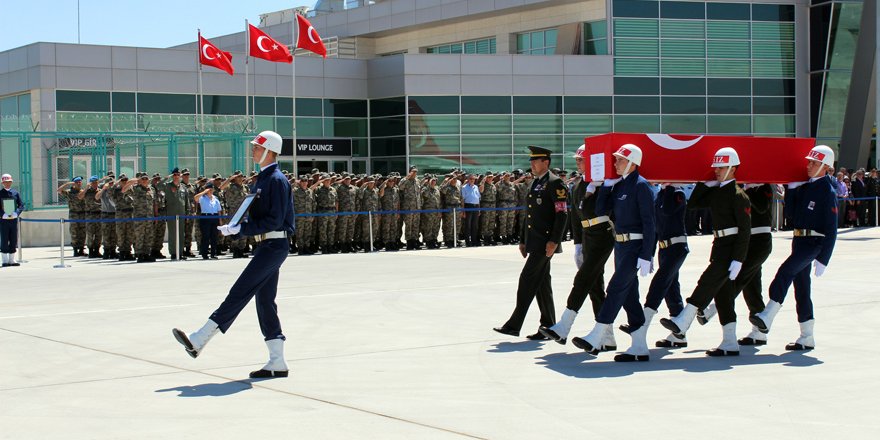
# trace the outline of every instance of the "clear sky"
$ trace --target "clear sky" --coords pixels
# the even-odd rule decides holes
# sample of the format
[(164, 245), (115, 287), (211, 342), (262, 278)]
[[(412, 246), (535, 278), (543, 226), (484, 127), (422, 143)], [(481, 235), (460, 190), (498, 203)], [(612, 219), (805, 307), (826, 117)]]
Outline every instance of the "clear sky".
[[(260, 14), (277, 11), (303, 5), (314, 6), (314, 0), (198, 0), (79, 0), (80, 22), (80, 43), (87, 44), (150, 47), (168, 47), (194, 41), (197, 37), (197, 29), (201, 28), (203, 36), (208, 38), (243, 31), (245, 18), (256, 25)], [(36, 42), (54, 42), (77, 43), (77, 0), (0, 0), (0, 52)]]

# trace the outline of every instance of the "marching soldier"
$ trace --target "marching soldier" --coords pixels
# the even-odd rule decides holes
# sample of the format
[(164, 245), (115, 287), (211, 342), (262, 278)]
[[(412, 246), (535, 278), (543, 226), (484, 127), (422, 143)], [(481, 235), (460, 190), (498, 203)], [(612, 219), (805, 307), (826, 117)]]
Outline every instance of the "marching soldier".
[[(422, 213), (419, 222), (422, 236), (427, 249), (439, 249), (439, 243), (437, 239), (440, 226), (441, 213), (437, 212)], [(428, 184), (424, 186), (421, 192), (421, 201), (420, 205), (422, 210), (440, 210), (440, 191), (437, 187), (437, 180), (435, 176), (429, 174)]]
[(324, 215), (317, 217), (317, 226), (318, 242), (322, 254), (332, 253), (332, 247), (334, 243), (335, 227), (335, 214), (337, 211), (337, 191), (331, 186), (332, 180), (327, 173), (321, 175), (321, 180), (315, 185), (321, 185), (313, 189), (317, 206), (317, 213)]
[(119, 252), (118, 261), (129, 261), (134, 260), (132, 253), (132, 246), (134, 238), (134, 223), (126, 220), (133, 218), (133, 209), (131, 191), (122, 191), (128, 184), (129, 180), (126, 174), (120, 174), (118, 183), (111, 190), (111, 195), (116, 207), (116, 221), (115, 226)]
[[(605, 299), (604, 268), (614, 246), (614, 234), (609, 215), (602, 216), (596, 215), (596, 185), (579, 179), (570, 194), (571, 206), (569, 217), (571, 230), (580, 232), (573, 235), (575, 246), (575, 261), (578, 268), (567, 302), (567, 306), (560, 319), (553, 327), (540, 327), (541, 334), (561, 344), (565, 344), (573, 324), (588, 294), (591, 300), (594, 318), (597, 318)], [(616, 350), (616, 343), (612, 327), (608, 327), (599, 350), (605, 351)], [(575, 157), (576, 164), (582, 172), (586, 172), (586, 161), (587, 155), (585, 146), (581, 145), (576, 152)]]
[[(153, 226), (151, 248), (151, 256), (155, 259), (163, 259), (168, 258), (162, 252), (165, 236), (166, 224), (164, 219), (157, 219), (151, 222)], [(161, 177), (158, 172), (153, 174), (151, 182), (151, 186), (155, 197), (154, 201), (156, 205), (155, 215), (159, 217), (163, 217), (167, 215), (166, 198), (165, 192), (159, 188)]]
[(786, 345), (786, 350), (809, 350), (815, 347), (813, 331), (814, 325), (810, 274), (811, 262), (815, 267), (815, 277), (822, 276), (830, 260), (836, 240), (837, 230), (837, 196), (832, 179), (827, 173), (833, 170), (834, 152), (828, 146), (820, 145), (813, 148), (806, 157), (808, 181), (789, 184), (785, 196), (784, 214), (794, 227), (791, 255), (783, 262), (769, 288), (770, 300), (763, 311), (749, 319), (761, 332), (768, 333), (790, 287), (794, 283), (797, 317), (800, 328), (800, 337), (794, 342)]
[(85, 191), (80, 192), (78, 196), (84, 203), (86, 219), (91, 221), (86, 224), (86, 242), (89, 249), (88, 258), (102, 258), (99, 248), (101, 243), (101, 226), (100, 222), (101, 216), (101, 202), (95, 197), (99, 190), (99, 180), (97, 176), (91, 176), (89, 180), (89, 184)]
[(710, 263), (701, 276), (683, 311), (670, 319), (661, 319), (661, 324), (680, 338), (684, 338), (698, 311), (707, 307), (714, 297), (722, 327), (723, 337), (720, 346), (705, 353), (709, 356), (736, 356), (740, 353), (736, 335), (736, 316), (734, 308), (735, 291), (734, 282), (738, 277), (747, 254), (751, 231), (750, 202), (743, 190), (736, 184), (735, 177), (740, 161), (737, 152), (732, 148), (726, 147), (716, 151), (712, 165), (716, 180), (697, 184), (688, 203), (688, 209), (710, 208), (714, 238), (710, 258)]
[[(540, 326), (549, 327), (555, 324), (555, 314), (551, 283), (550, 262), (554, 253), (561, 253), (560, 243), (567, 218), (567, 205), (568, 191), (563, 181), (549, 171), (550, 159), (550, 150), (536, 146), (529, 146), (531, 167), (535, 180), (528, 194), (527, 220), (521, 233), (524, 240), (519, 246), (519, 250), (526, 262), (520, 275), (515, 308), (510, 318), (503, 326), (492, 329), (497, 332), (518, 337), (532, 299), (536, 299), (541, 313)], [(543, 340), (548, 339), (540, 331), (526, 337), (531, 340)]]
[[(420, 209), (421, 199), (420, 200), (421, 186), (416, 177), (418, 172), (417, 168), (414, 166), (409, 168), (409, 173), (400, 183), (398, 187), (400, 199), (400, 209), (404, 211), (415, 211)], [(421, 243), (419, 240), (420, 227), (419, 229), (420, 213), (415, 212), (406, 213), (401, 216), (401, 225), (405, 225), (405, 232), (406, 246), (407, 250), (421, 249)]]
[(441, 188), (442, 209), (449, 210), (442, 213), (442, 230), (444, 242), (447, 248), (453, 248), (458, 240), (456, 236), (456, 232), (461, 233), (461, 225), (462, 213), (453, 211), (462, 208), (462, 202), (460, 186), (460, 182), (453, 173), (447, 175)]
[[(309, 255), (313, 246), (313, 230), (315, 217), (311, 216), (298, 216), (296, 219), (296, 235), (297, 251), (298, 255)], [(300, 214), (310, 214), (314, 212), (314, 197), (311, 190), (308, 187), (308, 177), (304, 175), (299, 177), (297, 187), (293, 190), (294, 208), (295, 213)]]
[(614, 171), (621, 177), (605, 180), (597, 194), (596, 214), (601, 216), (613, 213), (615, 224), (614, 265), (615, 271), (607, 286), (607, 296), (598, 314), (593, 330), (583, 338), (575, 338), (571, 341), (575, 346), (593, 354), (600, 352), (615, 319), (622, 306), (626, 312), (632, 344), (624, 353), (615, 356), (615, 362), (649, 361), (649, 352), (646, 341), (647, 323), (639, 299), (637, 275), (644, 277), (654, 270), (652, 260), (655, 240), (654, 195), (649, 183), (640, 176), (638, 168), (642, 162), (642, 150), (633, 144), (624, 144), (615, 153)]
[(480, 195), (480, 208), (488, 209), (480, 212), (480, 235), (485, 245), (496, 245), (495, 237), (496, 211), (497, 188), (494, 183), (494, 176), (492, 172), (487, 172), (485, 177), (481, 181), (479, 185)]
[(103, 259), (113, 259), (118, 258), (118, 254), (116, 250), (117, 244), (117, 238), (115, 222), (116, 214), (116, 207), (112, 197), (112, 190), (115, 184), (114, 179), (115, 177), (113, 172), (109, 172), (105, 180), (100, 186), (98, 191), (95, 196), (101, 205), (101, 217), (102, 221), (101, 226), (102, 245), (104, 250)]
[[(61, 195), (67, 198), (69, 211), (69, 220), (85, 220), (85, 200), (78, 195), (83, 192), (82, 185), (82, 177), (76, 176), (71, 181), (60, 186), (56, 191)], [(71, 222), (70, 227), (71, 242), (74, 257), (85, 256), (84, 250), (86, 235), (86, 224), (79, 222)]]
[[(0, 188), (0, 254), (2, 254), (2, 267), (9, 267), (20, 266), (20, 263), (16, 262), (14, 254), (18, 245), (18, 218), (24, 209), (24, 205), (18, 191), (11, 188), (13, 181), (11, 174), (3, 174), (0, 178), (2, 185)], [(11, 200), (12, 211), (7, 212), (2, 201)]]
[[(354, 222), (355, 216), (351, 214), (338, 215), (336, 222), (336, 233), (335, 235), (339, 250), (343, 253), (349, 253), (353, 251), (352, 247)], [(347, 173), (344, 174), (340, 185), (336, 188), (337, 194), (338, 210), (342, 213), (348, 213), (355, 212), (355, 205), (356, 193), (355, 188), (351, 186), (351, 178)]]

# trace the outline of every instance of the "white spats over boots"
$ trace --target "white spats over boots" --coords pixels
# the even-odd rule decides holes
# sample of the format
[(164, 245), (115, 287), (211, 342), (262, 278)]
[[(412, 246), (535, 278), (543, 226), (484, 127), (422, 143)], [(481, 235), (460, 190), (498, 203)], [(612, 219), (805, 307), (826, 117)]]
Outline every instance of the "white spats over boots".
[(771, 300), (767, 304), (762, 312), (757, 313), (749, 318), (751, 323), (757, 327), (760, 332), (764, 333), (768, 333), (775, 317), (781, 307), (781, 303)]
[(736, 336), (736, 321), (722, 325), (723, 338), (721, 343), (718, 348), (706, 351), (706, 355), (714, 357), (733, 356), (739, 356), (739, 345)]
[(631, 346), (623, 353), (616, 355), (614, 359), (615, 362), (641, 362), (649, 360), (649, 350), (646, 341), (646, 337), (648, 326), (646, 321), (646, 325), (643, 325), (636, 330), (630, 333), (632, 340)]
[(177, 341), (183, 345), (189, 355), (193, 358), (198, 357), (201, 352), (210, 340), (219, 330), (218, 324), (209, 319), (202, 328), (188, 336), (180, 329), (174, 328), (172, 332)]
[(543, 326), (539, 327), (539, 332), (548, 338), (555, 341), (560, 344), (564, 345), (566, 342), (572, 326), (577, 316), (578, 312), (566, 308), (563, 313), (561, 318), (556, 324), (548, 328)]
[(750, 333), (746, 337), (739, 339), (738, 343), (742, 346), (759, 346), (766, 345), (767, 341), (767, 335), (761, 332), (757, 327), (753, 325)]
[(8, 262), (8, 258), (6, 253), (2, 253), (0, 256), (2, 256), (2, 264), (4, 267), (7, 266)]
[(700, 325), (704, 325), (708, 323), (717, 313), (717, 309), (715, 303), (713, 302), (704, 309), (698, 312), (696, 319)]
[(613, 326), (609, 326), (606, 330), (605, 334), (602, 341), (602, 346), (600, 351), (613, 351), (617, 350), (617, 346), (614, 334)]
[(800, 337), (795, 342), (786, 345), (786, 350), (798, 351), (805, 350), (811, 350), (815, 348), (815, 343), (813, 334), (814, 322), (814, 318), (805, 322), (800, 322)]
[(256, 378), (288, 377), (288, 367), (284, 358), (283, 348), (284, 340), (282, 339), (274, 339), (266, 341), (266, 344), (269, 350), (269, 362), (261, 369), (250, 373), (249, 378)]
[(573, 345), (588, 352), (589, 353), (595, 355), (601, 351), (602, 344), (608, 331), (610, 330), (611, 324), (596, 323), (591, 332), (582, 338), (576, 337), (572, 339)]
[(685, 308), (677, 316), (670, 318), (664, 318), (660, 321), (663, 326), (674, 334), (677, 338), (684, 338), (698, 311), (697, 307), (691, 304), (687, 304)]

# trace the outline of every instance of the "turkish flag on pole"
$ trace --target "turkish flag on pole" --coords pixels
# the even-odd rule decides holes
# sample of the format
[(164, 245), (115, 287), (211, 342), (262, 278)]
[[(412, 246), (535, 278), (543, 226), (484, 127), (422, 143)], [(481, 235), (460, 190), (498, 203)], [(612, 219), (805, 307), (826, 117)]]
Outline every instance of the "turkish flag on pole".
[(305, 49), (322, 56), (326, 59), (326, 49), (318, 33), (306, 18), (298, 14), (296, 14), (299, 29), (296, 47)]
[(199, 35), (199, 60), (200, 64), (215, 67), (226, 72), (232, 76), (234, 73), (234, 69), (232, 63), (232, 55), (228, 52), (221, 51), (212, 43)]
[(261, 58), (269, 61), (290, 63), (293, 61), (293, 57), (288, 49), (285, 45), (278, 42), (253, 25), (249, 24), (249, 33), (250, 37), (249, 48), (249, 54), (254, 57)]

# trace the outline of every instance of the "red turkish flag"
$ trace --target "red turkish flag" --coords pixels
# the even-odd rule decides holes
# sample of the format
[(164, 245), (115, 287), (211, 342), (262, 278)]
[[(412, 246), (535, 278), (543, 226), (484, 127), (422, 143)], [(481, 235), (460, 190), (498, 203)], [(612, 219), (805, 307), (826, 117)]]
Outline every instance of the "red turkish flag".
[(249, 24), (249, 34), (250, 38), (249, 47), (249, 55), (259, 58), (274, 62), (280, 62), (291, 63), (293, 58), (287, 46), (278, 42), (256, 27)]
[(296, 48), (301, 48), (322, 56), (326, 59), (326, 49), (322, 41), (320, 36), (308, 20), (301, 15), (297, 14), (296, 16), (299, 28)]
[(226, 72), (232, 76), (234, 73), (234, 69), (232, 63), (232, 55), (228, 52), (221, 51), (212, 43), (199, 35), (199, 60), (200, 64), (215, 67)]

